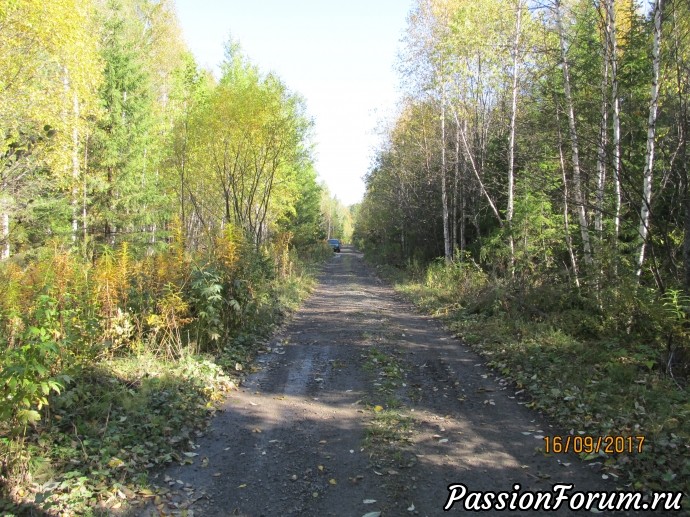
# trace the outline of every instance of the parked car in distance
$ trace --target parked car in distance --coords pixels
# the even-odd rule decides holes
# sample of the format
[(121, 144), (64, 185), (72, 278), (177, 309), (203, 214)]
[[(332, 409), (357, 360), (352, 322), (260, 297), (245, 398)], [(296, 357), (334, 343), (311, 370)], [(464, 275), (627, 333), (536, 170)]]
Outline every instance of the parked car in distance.
[(329, 238), (328, 243), (332, 248), (334, 252), (338, 252), (339, 253), (341, 251), (340, 246), (340, 241), (337, 239), (330, 239)]

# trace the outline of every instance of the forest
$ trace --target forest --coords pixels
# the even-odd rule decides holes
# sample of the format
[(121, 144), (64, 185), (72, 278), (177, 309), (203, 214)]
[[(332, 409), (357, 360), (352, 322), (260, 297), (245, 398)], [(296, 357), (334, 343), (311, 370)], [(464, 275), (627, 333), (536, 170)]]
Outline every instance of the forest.
[(126, 482), (145, 478), (146, 469), (172, 460), (214, 411), (214, 401), (237, 382), (232, 375), (248, 366), (258, 344), (312, 286), (313, 266), (332, 254), (324, 239), (352, 231), (350, 212), (318, 182), (313, 163), (312, 124), (302, 98), (273, 74), (262, 73), (229, 37), (219, 78), (198, 66), (184, 42), (171, 0), (11, 0), (0, 3), (0, 482), (3, 513), (15, 510), (12, 501), (29, 500), (54, 512), (119, 507)]
[(690, 93), (690, 4), (682, 0), (588, 0), (508, 1), (418, 0), (409, 16), (399, 61), (400, 85), (405, 94), (396, 115), (384, 127), (384, 141), (367, 176), (367, 190), (356, 219), (355, 242), (422, 308), (442, 318), (455, 334), (483, 354), (496, 369), (533, 397), (530, 406), (545, 412), (566, 429), (582, 434), (645, 435), (650, 445), (640, 454), (615, 456), (583, 455), (588, 460), (603, 461), (626, 487), (674, 487), (687, 493), (690, 476), (688, 381), (690, 377), (690, 188), (688, 172), (688, 101)]

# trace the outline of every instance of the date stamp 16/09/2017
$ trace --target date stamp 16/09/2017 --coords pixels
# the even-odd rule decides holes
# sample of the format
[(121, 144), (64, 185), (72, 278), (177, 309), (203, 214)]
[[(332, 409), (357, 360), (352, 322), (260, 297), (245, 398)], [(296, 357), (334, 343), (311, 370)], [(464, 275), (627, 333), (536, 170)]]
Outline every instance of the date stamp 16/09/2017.
[(636, 436), (609, 435), (605, 436), (577, 435), (570, 435), (560, 436), (556, 435), (554, 436), (544, 436), (544, 452), (548, 454), (551, 453), (559, 454), (563, 453), (588, 454), (596, 454), (603, 453), (607, 454), (642, 453), (645, 441), (645, 437), (640, 435)]

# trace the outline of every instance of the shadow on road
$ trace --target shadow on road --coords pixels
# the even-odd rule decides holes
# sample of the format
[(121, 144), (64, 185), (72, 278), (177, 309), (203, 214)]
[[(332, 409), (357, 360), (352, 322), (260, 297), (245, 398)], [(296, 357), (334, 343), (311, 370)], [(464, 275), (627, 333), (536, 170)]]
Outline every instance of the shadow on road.
[[(250, 376), (240, 391), (230, 397), (208, 434), (200, 440), (193, 465), (171, 467), (157, 482), (171, 489), (167, 499), (182, 507), (189, 505), (203, 515), (360, 515), (379, 510), (386, 515), (443, 515), (449, 484), (464, 483), (471, 491), (513, 491), (516, 483), (520, 490), (550, 491), (555, 483), (573, 483), (575, 491), (615, 489), (596, 470), (571, 456), (543, 456), (541, 436), (563, 434), (544, 423), (539, 415), (524, 407), (507, 383), (482, 366), (484, 361), (442, 330), (437, 322), (416, 312), (368, 269), (359, 253), (345, 247), (325, 265), (318, 288), (289, 323), (272, 341), (270, 352), (259, 357), (260, 371)], [(389, 443), (366, 440), (378, 415), (376, 405), (393, 418), (401, 417), (398, 436)], [(392, 359), (404, 372), (392, 382), (371, 360), (371, 349)], [(517, 515), (544, 515), (538, 512), (518, 511)], [(552, 515), (572, 515), (567, 509)]]

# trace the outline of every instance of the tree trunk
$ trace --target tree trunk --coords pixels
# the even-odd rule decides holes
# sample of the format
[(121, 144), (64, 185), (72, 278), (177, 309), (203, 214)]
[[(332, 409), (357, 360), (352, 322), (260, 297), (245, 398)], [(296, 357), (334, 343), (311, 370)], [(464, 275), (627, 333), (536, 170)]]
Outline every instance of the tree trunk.
[(615, 194), (614, 235), (613, 243), (616, 248), (617, 246), (620, 230), (620, 216), (622, 200), (620, 175), (621, 173), (621, 134), (620, 111), (620, 100), (618, 92), (618, 54), (616, 30), (615, 17), (614, 0), (606, 0), (605, 4), (606, 8), (607, 26), (607, 37), (609, 48), (609, 55), (611, 67), (611, 90), (612, 112), (612, 133), (613, 170)]
[[(676, 126), (677, 130), (678, 146), (675, 156), (678, 160), (677, 170), (680, 182), (680, 194), (682, 206), (684, 239), (683, 244), (683, 275), (682, 282), (686, 294), (690, 294), (690, 178), (688, 174), (688, 151), (687, 140), (689, 124), (687, 95), (690, 87), (690, 73), (683, 55), (687, 42), (683, 40), (683, 34), (687, 39), (687, 36), (678, 24), (679, 20), (678, 5), (672, 5), (670, 21), (673, 25), (669, 32), (672, 38), (672, 48), (676, 74), (677, 110)], [(671, 162), (671, 168), (674, 168), (675, 157)]]
[[(471, 166), (482, 193), (487, 200), (500, 226), (503, 227), (503, 220), (496, 206), (488, 192), (482, 180), (481, 175), (478, 169), (467, 140), (466, 134), (467, 130), (466, 123), (464, 123), (463, 128), (460, 132), (467, 158)], [(459, 120), (457, 112), (454, 113), (456, 122), (459, 127)]]
[(512, 227), (512, 221), (514, 213), (514, 194), (515, 144), (515, 139), (517, 110), (519, 51), (519, 44), (521, 27), (522, 5), (522, 0), (517, 0), (516, 11), (515, 36), (513, 50), (512, 89), (509, 144), (508, 193), (506, 216), (506, 221), (508, 228), (510, 252), (510, 266), (511, 276), (514, 276), (515, 268), (515, 250)]
[(639, 227), (640, 243), (637, 264), (637, 277), (641, 275), (645, 257), (645, 250), (649, 233), (651, 206), (656, 125), (658, 106), (659, 84), (660, 54), (661, 34), (662, 0), (656, 0), (654, 8), (654, 21), (653, 64), (653, 73), (647, 135), (646, 156), (643, 177), (642, 205), (640, 211), (640, 223)]
[(604, 54), (601, 87), (600, 126), (597, 147), (597, 159), (596, 163), (597, 177), (596, 202), (596, 208), (594, 225), (597, 238), (600, 244), (604, 240), (603, 231), (603, 224), (604, 204), (606, 181), (606, 157), (608, 114), (608, 109), (607, 94), (609, 70), (608, 45), (604, 44)]
[(76, 91), (73, 94), (73, 113), (74, 119), (72, 131), (72, 198), (71, 202), (72, 206), (72, 242), (76, 243), (79, 230), (80, 202), (79, 196), (80, 178), (79, 147), (79, 133), (78, 124), (80, 113), (80, 108), (79, 101)]
[(562, 136), (560, 126), (559, 108), (557, 106), (556, 111), (556, 117), (558, 128), (558, 139), (559, 159), (563, 183), (563, 205), (564, 227), (565, 239), (574, 275), (574, 280), (576, 287), (580, 287), (578, 268), (576, 256), (573, 248), (569, 225), (568, 186), (563, 149)]
[(445, 91), (445, 86), (442, 86), (441, 101), (441, 176), (442, 198), (442, 212), (444, 240), (444, 255), (446, 262), (451, 262), (453, 257), (450, 236), (448, 203), (447, 184), (447, 177), (446, 134)]
[(8, 203), (7, 199), (0, 197), (0, 243), (1, 247), (0, 252), (0, 260), (7, 260), (10, 256), (10, 220)]
[[(689, 183), (687, 162), (685, 158), (687, 150), (686, 151), (687, 144), (685, 140), (687, 137), (684, 132), (683, 138), (684, 138), (682, 146), (683, 152), (682, 174), (684, 181), (683, 203), (684, 207), (684, 233), (683, 254), (684, 276), (684, 284), (686, 293), (690, 293), (690, 187)], [(687, 122), (685, 128), (687, 131)]]
[[(467, 189), (466, 182), (466, 178), (468, 177), (467, 170), (467, 164), (463, 157), (463, 178), (460, 184), (460, 227), (459, 231), (460, 247), (461, 252), (464, 252), (466, 248), (466, 205), (467, 207), (466, 196)], [(458, 134), (456, 135), (459, 139), (460, 128), (457, 118), (456, 119), (456, 129)], [(466, 120), (463, 121), (465, 131), (466, 133)], [(459, 151), (459, 140), (458, 141), (458, 153)]]
[(82, 205), (81, 216), (82, 222), (83, 244), (83, 248), (85, 256), (86, 257), (88, 231), (87, 210), (87, 185), (88, 163), (89, 135), (87, 131), (85, 138), (84, 149), (84, 161), (83, 159), (84, 168), (82, 176), (82, 197), (81, 201)]
[(562, 67), (564, 82), (564, 89), (569, 126), (572, 154), (573, 180), (573, 193), (576, 205), (583, 247), (585, 264), (592, 265), (592, 256), (586, 211), (583, 195), (579, 157), (579, 152), (578, 137), (574, 112), (574, 105), (571, 92), (570, 77), (566, 49), (565, 37), (562, 19), (560, 0), (556, 0), (555, 4), (556, 8), (556, 18), (561, 50)]
[(460, 178), (460, 162), (461, 158), (460, 149), (460, 130), (456, 122), (455, 129), (455, 157), (453, 183), (452, 215), (452, 233), (451, 237), (454, 255), (458, 245), (458, 200), (459, 194), (458, 189)]

